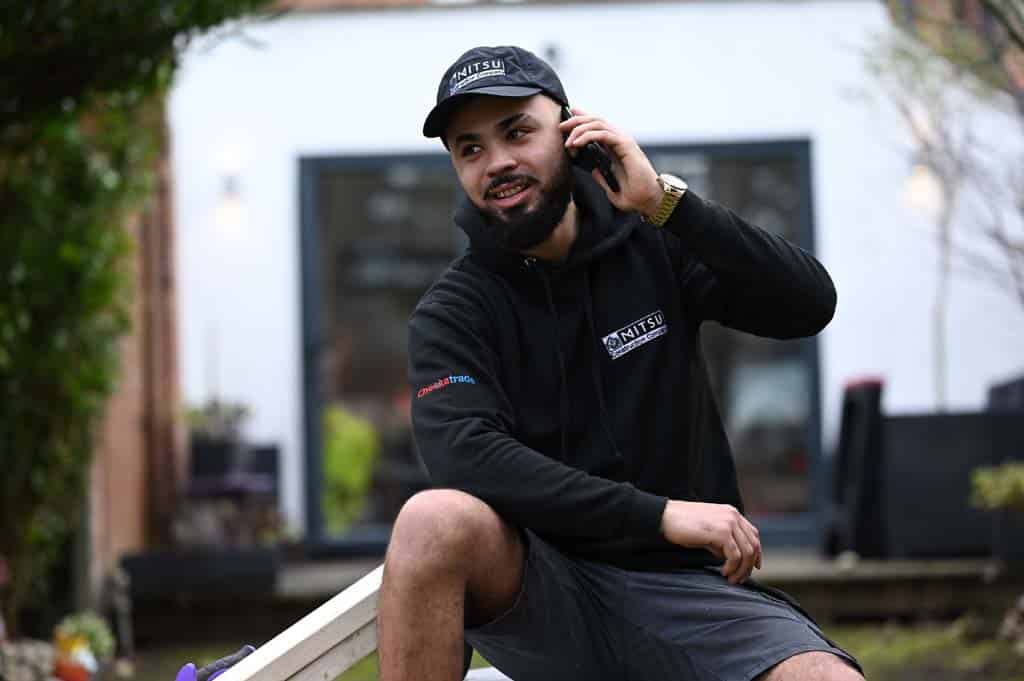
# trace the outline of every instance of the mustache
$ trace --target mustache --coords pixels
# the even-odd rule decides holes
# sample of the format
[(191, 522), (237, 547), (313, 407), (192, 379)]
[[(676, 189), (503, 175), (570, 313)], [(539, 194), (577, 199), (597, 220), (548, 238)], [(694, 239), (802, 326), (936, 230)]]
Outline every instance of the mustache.
[(505, 175), (497, 178), (490, 183), (485, 193), (485, 196), (489, 196), (496, 188), (502, 185), (523, 181), (530, 183), (537, 183), (538, 181), (531, 176), (523, 175)]

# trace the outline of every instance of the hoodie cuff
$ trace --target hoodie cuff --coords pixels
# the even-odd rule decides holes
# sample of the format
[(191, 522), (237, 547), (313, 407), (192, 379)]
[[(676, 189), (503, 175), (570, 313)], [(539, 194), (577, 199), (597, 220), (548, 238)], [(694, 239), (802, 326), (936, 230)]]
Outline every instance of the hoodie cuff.
[(687, 189), (662, 228), (672, 233), (683, 240), (690, 240), (697, 236), (703, 229), (706, 223), (707, 208), (703, 199), (691, 190)]
[(625, 529), (626, 536), (633, 537), (651, 537), (660, 536), (662, 519), (668, 498), (636, 489), (630, 506)]

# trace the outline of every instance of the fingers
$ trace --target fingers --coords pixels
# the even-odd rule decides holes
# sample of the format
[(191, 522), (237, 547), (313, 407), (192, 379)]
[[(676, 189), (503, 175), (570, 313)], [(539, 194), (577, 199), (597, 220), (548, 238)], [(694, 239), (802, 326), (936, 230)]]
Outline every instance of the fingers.
[(743, 561), (743, 554), (741, 549), (733, 537), (730, 535), (722, 544), (722, 550), (726, 560), (721, 569), (722, 575), (731, 581), (733, 576)]
[(611, 148), (624, 148), (630, 140), (599, 119), (578, 125), (568, 135), (565, 142), (566, 148), (578, 148), (594, 141), (602, 143)]
[(761, 569), (762, 553), (758, 530), (735, 508), (729, 506), (728, 517), (718, 531), (722, 548), (726, 561), (721, 570), (722, 575), (734, 584), (742, 583), (748, 579), (754, 568)]
[(744, 582), (749, 576), (752, 571), (756, 558), (756, 552), (753, 545), (741, 526), (736, 526), (733, 530), (733, 537), (735, 542), (739, 546), (742, 558), (738, 567), (728, 578), (730, 582), (736, 584)]
[(579, 114), (559, 123), (559, 127), (562, 132), (568, 134), (570, 139), (586, 130), (597, 129), (606, 129), (614, 132), (618, 132), (603, 119), (598, 116)]
[(756, 568), (760, 570), (762, 567), (762, 549), (759, 534), (759, 530), (745, 518), (744, 519), (745, 528), (748, 536), (751, 540), (756, 552), (756, 559), (754, 564)]

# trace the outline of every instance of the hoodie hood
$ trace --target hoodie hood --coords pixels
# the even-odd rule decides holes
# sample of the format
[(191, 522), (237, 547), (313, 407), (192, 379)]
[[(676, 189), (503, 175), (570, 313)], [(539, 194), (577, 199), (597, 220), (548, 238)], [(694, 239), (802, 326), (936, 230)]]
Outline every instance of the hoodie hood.
[[(568, 269), (595, 259), (613, 247), (627, 239), (638, 222), (634, 214), (621, 212), (609, 202), (604, 191), (586, 171), (573, 167), (573, 179), (572, 198), (580, 212), (580, 230), (566, 262), (552, 266), (556, 269)], [(499, 244), (485, 214), (465, 196), (454, 213), (454, 220), (470, 239), (470, 254), (493, 267), (505, 271), (521, 271), (524, 256), (519, 252), (505, 248)]]

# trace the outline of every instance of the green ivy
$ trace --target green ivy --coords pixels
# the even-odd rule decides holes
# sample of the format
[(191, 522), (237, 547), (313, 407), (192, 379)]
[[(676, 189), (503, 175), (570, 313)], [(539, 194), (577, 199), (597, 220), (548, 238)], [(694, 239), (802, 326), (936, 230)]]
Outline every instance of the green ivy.
[(154, 170), (163, 136), (163, 102), (176, 66), (176, 55), (192, 36), (266, 4), (266, 0), (155, 0), (151, 2), (39, 0), (6, 4), (0, 10), (0, 194), (0, 553), (10, 565), (11, 583), (4, 601), (5, 619), (14, 629), (19, 608), (38, 588), (81, 513), (97, 425), (117, 379), (119, 342), (130, 323), (133, 239), (126, 225), (132, 213), (144, 210), (155, 186)]

